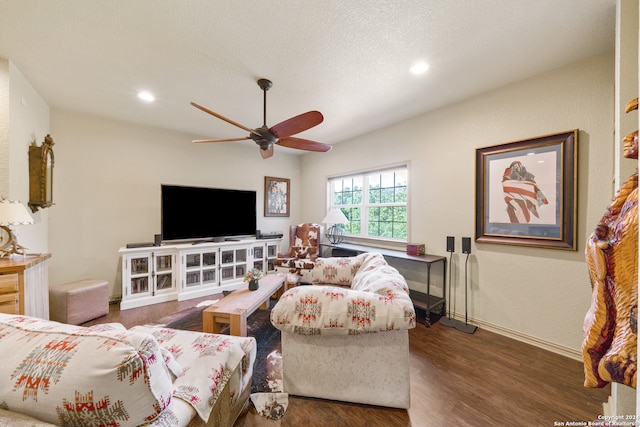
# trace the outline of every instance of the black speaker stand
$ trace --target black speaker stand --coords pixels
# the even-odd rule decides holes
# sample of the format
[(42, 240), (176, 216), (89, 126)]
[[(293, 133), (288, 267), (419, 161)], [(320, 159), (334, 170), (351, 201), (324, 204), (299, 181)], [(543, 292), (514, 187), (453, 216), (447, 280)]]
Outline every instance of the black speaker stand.
[(447, 238), (448, 251), (450, 248), (449, 269), (449, 291), (447, 300), (448, 308), (448, 313), (446, 317), (440, 317), (439, 323), (447, 327), (456, 327), (457, 329), (458, 324), (464, 325), (461, 321), (451, 317), (452, 310), (451, 308), (452, 304), (451, 303), (452, 281), (452, 258), (454, 249), (452, 239)]
[(465, 323), (460, 322), (454, 326), (456, 329), (469, 334), (473, 334), (477, 330), (477, 326), (469, 324), (468, 322), (467, 299), (467, 291), (468, 287), (467, 280), (467, 275), (468, 267), (467, 267), (470, 254), (470, 250), (467, 254), (467, 257), (465, 263)]

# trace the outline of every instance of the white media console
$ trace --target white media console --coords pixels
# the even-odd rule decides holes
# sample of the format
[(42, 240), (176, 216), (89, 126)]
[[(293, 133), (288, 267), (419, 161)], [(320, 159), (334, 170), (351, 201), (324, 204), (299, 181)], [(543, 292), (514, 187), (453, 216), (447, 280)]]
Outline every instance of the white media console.
[(121, 248), (119, 252), (122, 258), (122, 293), (121, 310), (172, 300), (186, 300), (238, 289), (242, 285), (244, 276), (249, 269), (257, 268), (265, 272), (274, 271), (273, 262), (277, 255), (280, 239), (245, 239), (237, 241), (205, 242), (131, 248)]

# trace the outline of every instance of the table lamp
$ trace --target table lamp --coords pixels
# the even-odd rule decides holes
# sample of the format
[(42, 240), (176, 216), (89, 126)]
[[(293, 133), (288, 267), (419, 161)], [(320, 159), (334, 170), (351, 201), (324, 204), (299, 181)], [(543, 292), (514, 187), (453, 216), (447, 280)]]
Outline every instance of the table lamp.
[(331, 208), (325, 217), (322, 221), (323, 224), (331, 225), (327, 230), (326, 234), (325, 234), (330, 243), (335, 244), (339, 243), (343, 241), (345, 232), (343, 226), (343, 225), (349, 223), (349, 221), (340, 208)]
[(20, 201), (9, 200), (5, 198), (0, 198), (0, 258), (5, 257), (9, 257), (14, 254), (26, 256), (25, 247), (21, 246), (17, 241), (17, 237), (10, 226), (21, 225), (34, 224), (34, 221), (25, 206)]

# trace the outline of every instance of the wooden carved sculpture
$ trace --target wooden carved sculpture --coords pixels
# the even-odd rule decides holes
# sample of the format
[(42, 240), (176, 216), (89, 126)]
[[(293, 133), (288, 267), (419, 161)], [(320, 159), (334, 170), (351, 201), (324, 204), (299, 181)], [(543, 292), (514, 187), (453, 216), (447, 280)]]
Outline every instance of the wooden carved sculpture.
[[(584, 336), (582, 347), (586, 387), (602, 387), (611, 382), (616, 382), (636, 388), (637, 352), (638, 258), (638, 170), (636, 170), (621, 187), (594, 231), (587, 242), (585, 251), (592, 288), (592, 302), (584, 322)], [(638, 130), (624, 137), (624, 158), (638, 159)], [(626, 113), (638, 108), (637, 98), (627, 104)]]

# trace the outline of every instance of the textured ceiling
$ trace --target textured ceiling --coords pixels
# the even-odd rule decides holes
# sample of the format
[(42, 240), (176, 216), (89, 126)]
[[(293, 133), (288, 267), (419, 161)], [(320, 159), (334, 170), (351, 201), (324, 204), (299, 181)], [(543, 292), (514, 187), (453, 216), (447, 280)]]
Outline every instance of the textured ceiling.
[[(0, 0), (0, 57), (11, 60), (50, 106), (186, 132), (197, 138), (243, 137), (248, 133), (191, 107), (192, 100), (252, 129), (263, 125), (262, 93), (255, 80), (264, 77), (274, 82), (267, 95), (267, 122), (269, 126), (306, 111), (319, 110), (325, 115), (324, 123), (297, 136), (332, 144), (443, 106), (614, 48), (615, 0), (237, 0), (46, 0)], [(426, 74), (414, 77), (407, 69), (420, 58), (432, 66)], [(152, 104), (141, 103), (135, 96), (139, 89), (151, 90), (158, 100)]]

